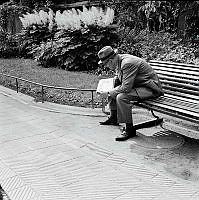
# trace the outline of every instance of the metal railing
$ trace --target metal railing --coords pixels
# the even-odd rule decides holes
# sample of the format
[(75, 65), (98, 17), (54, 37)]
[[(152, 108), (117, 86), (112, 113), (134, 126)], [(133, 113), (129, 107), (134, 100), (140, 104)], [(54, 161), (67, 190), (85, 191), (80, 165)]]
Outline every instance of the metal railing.
[(16, 89), (17, 93), (19, 92), (19, 88), (20, 88), (19, 84), (19, 80), (22, 81), (37, 85), (41, 87), (41, 100), (43, 104), (44, 102), (44, 88), (60, 89), (61, 90), (76, 91), (91, 92), (91, 98), (92, 108), (94, 108), (94, 92), (96, 92), (96, 89), (87, 89), (71, 88), (59, 87), (47, 85), (42, 84), (32, 81), (31, 81), (21, 78), (14, 76), (9, 75), (2, 73), (0, 73), (0, 75), (15, 79), (16, 83)]

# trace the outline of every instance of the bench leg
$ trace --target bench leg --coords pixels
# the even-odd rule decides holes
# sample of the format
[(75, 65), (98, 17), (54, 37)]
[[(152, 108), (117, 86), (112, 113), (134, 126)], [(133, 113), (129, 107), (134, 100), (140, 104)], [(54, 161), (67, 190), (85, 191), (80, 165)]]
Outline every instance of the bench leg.
[(134, 125), (134, 127), (136, 130), (144, 128), (147, 128), (159, 125), (163, 122), (163, 118), (158, 118), (160, 119), (157, 119), (149, 121), (142, 123), (141, 123)]
[[(141, 123), (134, 125), (134, 127), (136, 130), (144, 128), (147, 128), (159, 125), (163, 122), (163, 118), (159, 118), (157, 115), (155, 115), (154, 111), (148, 107), (146, 108), (151, 111), (152, 114), (156, 119)], [(102, 99), (102, 112), (107, 115), (111, 114), (109, 113), (111, 112), (107, 112), (105, 109), (105, 103), (103, 97)]]
[(150, 110), (152, 114), (156, 119), (141, 123), (134, 125), (134, 127), (136, 130), (144, 128), (147, 128), (155, 126), (162, 124), (163, 120), (163, 118), (160, 118), (156, 115), (155, 115), (154, 111), (150, 109)]

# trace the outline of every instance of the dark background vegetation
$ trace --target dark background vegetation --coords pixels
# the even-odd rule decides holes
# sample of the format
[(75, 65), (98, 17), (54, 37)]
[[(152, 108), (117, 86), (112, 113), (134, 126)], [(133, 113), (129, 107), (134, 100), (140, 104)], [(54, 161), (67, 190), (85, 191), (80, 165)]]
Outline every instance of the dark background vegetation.
[[(130, 0), (126, 1), (120, 0), (96, 1), (88, 1), (90, 6), (97, 1), (99, 7), (109, 6), (115, 10), (115, 26), (102, 28), (94, 26), (89, 27), (87, 33), (81, 34), (80, 31), (59, 34), (60, 38), (70, 37), (70, 42), (59, 47), (55, 44), (51, 47), (47, 48), (46, 52), (41, 52), (42, 50), (38, 48), (44, 42), (48, 43), (49, 40), (56, 40), (56, 28), (51, 33), (44, 27), (37, 27), (37, 30), (33, 32), (30, 27), (22, 32), (14, 34), (10, 34), (7, 27), (8, 22), (7, 20), (8, 16), (18, 14), (19, 16), (26, 12), (30, 12), (34, 9), (38, 10), (42, 9), (46, 11), (50, 8), (55, 8), (58, 10), (61, 6), (76, 2), (75, 7), (79, 8), (77, 3), (82, 1), (62, 0), (57, 1), (53, 0), (13, 0), (2, 4), (0, 14), (0, 26), (2, 27), (0, 33), (0, 57), (19, 57), (34, 58), (37, 50), (40, 53), (47, 53), (43, 57), (39, 57), (38, 61), (44, 67), (52, 67), (52, 66), (74, 71), (86, 71), (98, 69), (96, 53), (103, 45), (111, 45), (119, 49), (121, 53), (130, 53), (145, 58), (146, 60), (155, 59), (189, 63), (194, 63), (194, 60), (197, 56), (197, 52), (199, 41), (199, 3), (196, 1), (134, 1)], [(53, 51), (58, 48), (66, 49), (72, 45), (76, 48), (66, 50), (66, 53), (59, 56)], [(55, 55), (50, 57), (47, 54)], [(65, 60), (69, 57), (68, 61)], [(99, 41), (99, 35), (101, 38)]]

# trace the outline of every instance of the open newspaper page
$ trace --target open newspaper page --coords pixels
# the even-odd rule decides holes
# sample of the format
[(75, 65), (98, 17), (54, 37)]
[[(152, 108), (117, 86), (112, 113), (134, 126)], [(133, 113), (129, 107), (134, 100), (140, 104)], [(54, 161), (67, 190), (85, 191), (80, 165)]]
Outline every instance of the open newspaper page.
[(107, 92), (113, 89), (114, 87), (114, 83), (113, 78), (108, 78), (106, 79), (101, 79), (98, 84), (96, 92), (99, 94), (103, 92)]

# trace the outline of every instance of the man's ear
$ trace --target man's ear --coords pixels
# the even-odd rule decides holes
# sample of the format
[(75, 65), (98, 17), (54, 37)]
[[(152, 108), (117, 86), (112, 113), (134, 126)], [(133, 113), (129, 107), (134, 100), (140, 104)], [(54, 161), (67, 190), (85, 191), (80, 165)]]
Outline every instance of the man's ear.
[(119, 62), (119, 55), (117, 54), (114, 58), (113, 62), (115, 66), (116, 68)]

